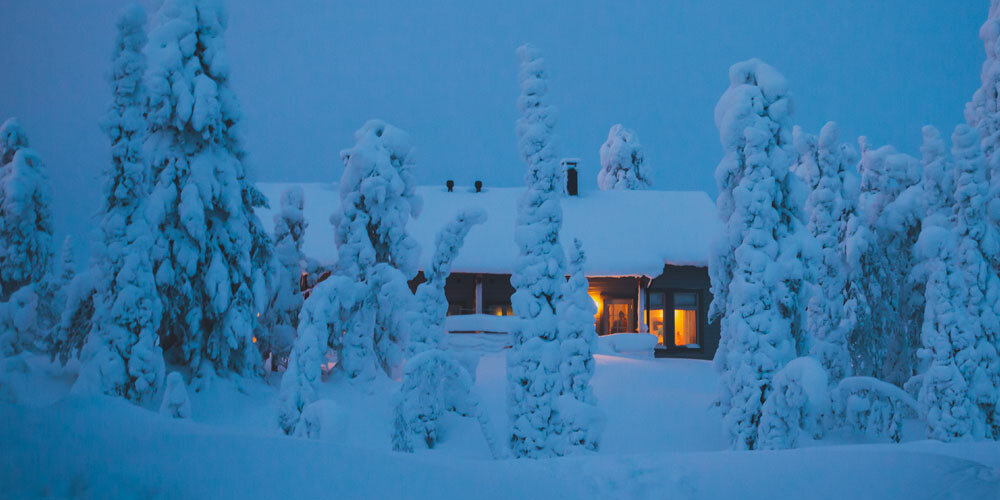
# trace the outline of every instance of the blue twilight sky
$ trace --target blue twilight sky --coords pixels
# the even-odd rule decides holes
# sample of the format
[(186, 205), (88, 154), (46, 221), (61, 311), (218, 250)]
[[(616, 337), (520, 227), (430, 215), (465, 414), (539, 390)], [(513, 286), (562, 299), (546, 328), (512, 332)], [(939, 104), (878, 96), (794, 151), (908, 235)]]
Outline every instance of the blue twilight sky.
[[(619, 122), (637, 131), (654, 171), (656, 188), (716, 191), (712, 174), (721, 154), (713, 119), (714, 104), (725, 88), (731, 63), (759, 56), (786, 74), (795, 97), (795, 122), (814, 132), (828, 119), (840, 123), (843, 140), (854, 142), (859, 134), (918, 155), (921, 125), (931, 123), (947, 133), (962, 119), (963, 106), (975, 89), (984, 52), (977, 32), (989, 9), (987, 0), (782, 0), (542, 1), (538, 0), (410, 2), (406, 1), (230, 0), (229, 44), (235, 88), (245, 110), (245, 140), (259, 180), (330, 181), (340, 177), (339, 150), (351, 146), (353, 133), (367, 118), (380, 117), (410, 132), (418, 151), (418, 178), (421, 183), (441, 183), (449, 177), (465, 185), (480, 177), (488, 185), (517, 185), (523, 176), (513, 133), (518, 92), (515, 47), (529, 41), (544, 51), (551, 75), (550, 97), (559, 110), (558, 138), (563, 155), (583, 159), (582, 189), (594, 189), (599, 149), (611, 125)], [(100, 172), (107, 159), (107, 141), (96, 124), (109, 99), (108, 72), (115, 17), (125, 0), (0, 0), (0, 116), (18, 116), (49, 168), (56, 199), (54, 208), (58, 233), (85, 234), (98, 205)], [(156, 0), (141, 1), (152, 10)]]

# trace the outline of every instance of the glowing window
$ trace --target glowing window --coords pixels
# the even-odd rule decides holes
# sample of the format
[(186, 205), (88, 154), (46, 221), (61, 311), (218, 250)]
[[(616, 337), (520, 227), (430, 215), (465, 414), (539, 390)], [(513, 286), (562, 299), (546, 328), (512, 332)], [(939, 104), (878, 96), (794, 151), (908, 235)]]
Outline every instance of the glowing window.
[(647, 312), (647, 323), (649, 327), (650, 333), (657, 336), (660, 344), (664, 344), (664, 293), (653, 292), (649, 294), (649, 306)]
[(686, 292), (674, 293), (674, 345), (680, 347), (698, 347), (697, 331), (698, 321), (697, 294)]

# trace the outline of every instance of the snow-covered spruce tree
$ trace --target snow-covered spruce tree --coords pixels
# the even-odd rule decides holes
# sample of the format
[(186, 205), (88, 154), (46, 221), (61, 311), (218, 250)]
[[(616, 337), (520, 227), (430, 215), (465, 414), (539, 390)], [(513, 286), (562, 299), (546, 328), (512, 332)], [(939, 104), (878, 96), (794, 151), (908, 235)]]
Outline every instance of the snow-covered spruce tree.
[(39, 296), (38, 323), (40, 340), (38, 347), (46, 352), (52, 353), (59, 338), (58, 328), (61, 322), (61, 316), (65, 308), (69, 288), (76, 275), (77, 271), (73, 238), (67, 235), (64, 239), (59, 255), (58, 263), (43, 280), (37, 284), (37, 292)]
[(442, 340), (444, 331), (444, 321), (447, 314), (448, 304), (445, 292), (446, 281), (451, 272), (451, 264), (464, 243), (465, 238), (474, 225), (481, 224), (486, 221), (486, 213), (479, 209), (469, 209), (459, 213), (454, 221), (449, 222), (436, 236), (436, 248), (431, 260), (431, 265), (425, 276), (426, 281), (418, 286), (416, 293), (416, 311), (410, 331), (410, 337), (406, 349), (407, 356), (411, 357), (424, 351), (437, 348)]
[(975, 438), (1000, 439), (1000, 411), (996, 408), (1000, 397), (1000, 356), (998, 352), (1000, 331), (1000, 277), (991, 269), (989, 257), (997, 254), (1000, 243), (995, 226), (989, 223), (986, 215), (989, 191), (986, 161), (982, 151), (978, 130), (959, 124), (952, 136), (952, 151), (956, 167), (954, 199), (955, 213), (954, 227), (957, 249), (956, 258), (965, 286), (967, 314), (972, 326), (955, 348), (968, 350), (957, 355), (957, 365), (969, 387), (969, 398), (977, 406), (973, 418)]
[(145, 76), (149, 129), (143, 153), (152, 170), (153, 185), (145, 208), (155, 238), (151, 252), (156, 282), (164, 310), (159, 332), (167, 355), (195, 370), (200, 380), (211, 372), (253, 373), (260, 367), (260, 353), (251, 339), (266, 334), (257, 322), (267, 303), (268, 280), (274, 277), (272, 245), (253, 210), (268, 203), (255, 187), (236, 133), (242, 115), (229, 81), (229, 61), (222, 36), (229, 21), (218, 0), (165, 0), (158, 13), (147, 48), (148, 66)]
[(445, 282), (450, 273), (451, 264), (461, 247), (471, 227), (486, 220), (485, 212), (478, 210), (468, 210), (459, 213), (456, 219), (445, 226), (436, 236), (436, 248), (425, 282), (418, 287), (416, 295), (417, 309), (414, 314), (402, 384), (395, 398), (394, 428), (392, 437), (393, 449), (399, 451), (412, 451), (418, 443), (432, 449), (438, 441), (440, 421), (445, 412), (452, 411), (464, 416), (474, 416), (479, 420), (493, 454), (498, 454), (485, 414), (481, 408), (478, 396), (473, 391), (473, 379), (451, 351), (439, 347), (443, 340), (447, 301), (444, 290)]
[(336, 242), (338, 246), (337, 274), (365, 284), (369, 291), (359, 312), (363, 317), (351, 322), (364, 327), (347, 330), (340, 341), (338, 366), (351, 378), (369, 382), (380, 371), (390, 374), (402, 364), (406, 333), (406, 316), (409, 312), (408, 303), (413, 298), (406, 281), (416, 276), (419, 246), (406, 229), (408, 220), (419, 215), (422, 204), (421, 198), (415, 193), (415, 182), (411, 170), (414, 164), (414, 154), (409, 137), (404, 131), (378, 120), (371, 120), (355, 133), (356, 142), (353, 148), (340, 152), (346, 166), (340, 182), (341, 211), (332, 217), (336, 227)]
[(51, 198), (46, 169), (39, 155), (28, 146), (27, 136), (17, 119), (11, 117), (0, 126), (0, 301), (7, 301), (13, 293), (23, 286), (41, 281), (50, 270), (52, 262), (52, 231)]
[[(987, 160), (987, 167), (989, 171), (990, 189), (988, 212), (990, 220), (995, 227), (1000, 227), (1000, 0), (991, 0), (988, 18), (980, 28), (979, 35), (983, 42), (986, 55), (981, 71), (981, 87), (975, 91), (971, 101), (965, 107), (965, 117), (968, 125), (977, 129), (981, 137), (982, 148)], [(996, 272), (1000, 273), (1000, 254), (991, 257), (991, 264)]]
[(889, 145), (874, 150), (863, 136), (859, 141), (862, 150), (859, 168), (861, 179), (857, 209), (849, 219), (844, 251), (849, 265), (847, 313), (852, 323), (848, 341), (854, 374), (870, 376), (901, 385), (914, 375), (916, 336), (923, 318), (913, 293), (904, 296), (904, 285), (911, 273), (914, 261), (912, 251), (920, 228), (919, 221), (922, 217), (920, 162), (910, 156), (898, 153)]
[(557, 316), (559, 323), (559, 336), (562, 353), (560, 367), (563, 395), (559, 400), (558, 410), (563, 420), (563, 436), (569, 448), (561, 454), (569, 453), (575, 447), (597, 451), (603, 424), (603, 416), (597, 405), (590, 383), (595, 370), (595, 362), (593, 356), (597, 346), (597, 337), (594, 320), (596, 306), (588, 293), (588, 281), (583, 270), (586, 260), (580, 239), (574, 239), (569, 255), (568, 266), (569, 279), (563, 286), (563, 299), (557, 306)]
[(963, 361), (970, 360), (975, 344), (974, 340), (981, 332), (969, 316), (965, 304), (969, 296), (956, 262), (957, 248), (954, 236), (946, 227), (931, 225), (922, 230), (916, 250), (923, 262), (924, 272), (926, 276), (924, 320), (921, 334), (922, 344), (920, 356), (930, 361), (924, 375), (918, 398), (925, 410), (930, 438), (946, 441), (971, 437), (973, 430), (973, 417), (976, 408), (969, 396), (969, 387), (959, 367)]
[[(101, 239), (86, 279), (74, 280), (62, 322), (63, 357), (77, 341), (79, 329), (88, 328), (86, 342), (81, 353), (81, 372), (73, 390), (80, 393), (99, 393), (122, 396), (138, 403), (147, 403), (162, 384), (165, 368), (157, 333), (162, 311), (149, 254), (153, 238), (143, 210), (143, 201), (149, 191), (149, 172), (143, 161), (142, 148), (146, 126), (141, 80), (146, 67), (142, 51), (145, 44), (145, 12), (139, 5), (131, 5), (122, 12), (117, 23), (118, 35), (112, 62), (112, 102), (102, 123), (111, 143), (111, 160), (104, 176), (100, 231)], [(87, 321), (83, 313), (92, 309), (92, 321)]]
[(304, 195), (301, 187), (293, 186), (282, 193), (278, 212), (274, 217), (274, 242), (275, 254), (280, 266), (279, 275), (271, 303), (268, 309), (268, 326), (271, 331), (270, 345), (264, 347), (272, 356), (272, 367), (276, 367), (280, 359), (287, 356), (295, 337), (299, 314), (303, 300), (300, 283), (301, 275), (304, 270), (305, 258), (302, 253), (302, 246), (307, 223), (303, 215)]
[(846, 234), (848, 218), (854, 205), (846, 185), (848, 168), (856, 161), (854, 151), (846, 145), (838, 142), (838, 130), (835, 123), (829, 121), (822, 129), (819, 138), (805, 133), (798, 127), (794, 128), (793, 139), (800, 156), (794, 170), (806, 183), (810, 191), (804, 207), (809, 219), (806, 228), (816, 241), (819, 253), (810, 277), (816, 288), (808, 303), (806, 311), (806, 342), (809, 354), (818, 360), (827, 372), (829, 381), (832, 385), (851, 373), (850, 358), (847, 348), (847, 331), (850, 325), (845, 313), (847, 269), (843, 248), (843, 240)]
[(598, 174), (598, 185), (601, 190), (636, 190), (649, 189), (652, 185), (651, 173), (646, 165), (642, 147), (635, 132), (624, 127), (619, 123), (610, 128), (607, 140), (600, 148), (601, 169)]
[(718, 204), (725, 231), (710, 258), (709, 267), (714, 297), (711, 309), (714, 318), (723, 313), (720, 346), (715, 358), (716, 369), (721, 373), (719, 403), (723, 411), (724, 427), (735, 449), (753, 449), (757, 447), (762, 404), (772, 392), (772, 376), (796, 355), (796, 346), (800, 340), (799, 321), (803, 275), (804, 240), (808, 238), (800, 206), (806, 187), (790, 170), (795, 157), (787, 124), (792, 107), (786, 81), (775, 69), (756, 59), (734, 64), (730, 71), (730, 86), (716, 106), (715, 119), (725, 154), (715, 173), (720, 190)]
[(517, 102), (521, 115), (516, 124), (519, 150), (527, 167), (526, 182), (527, 188), (518, 201), (515, 231), (515, 239), (519, 249), (511, 279), (515, 291), (512, 297), (513, 310), (520, 320), (513, 333), (513, 346), (507, 356), (507, 403), (510, 428), (510, 446), (515, 456), (537, 458), (555, 455), (560, 444), (562, 425), (554, 404), (562, 389), (559, 369), (561, 350), (556, 309), (562, 298), (562, 286), (565, 281), (565, 256), (559, 240), (562, 217), (560, 202), (563, 176), (557, 161), (552, 133), (556, 120), (556, 109), (547, 102), (547, 77), (543, 60), (538, 49), (525, 45), (518, 48), (521, 94)]
[[(971, 101), (966, 106), (965, 115), (967, 123), (978, 130), (981, 140), (982, 150), (986, 158), (987, 177), (989, 181), (989, 191), (987, 199), (986, 212), (993, 231), (1000, 231), (1000, 1), (992, 0), (987, 19), (980, 28), (979, 35), (984, 45), (986, 56), (981, 72), (981, 87), (975, 92)], [(1000, 251), (989, 251), (989, 247), (983, 247), (985, 255), (992, 269), (992, 275), (1000, 275)], [(993, 417), (993, 439), (1000, 439), (1000, 430), (995, 422), (1000, 421), (1000, 415)], [(996, 350), (1000, 351), (1000, 334), (992, 333), (993, 343)], [(996, 304), (1000, 298), (990, 295), (988, 301)]]

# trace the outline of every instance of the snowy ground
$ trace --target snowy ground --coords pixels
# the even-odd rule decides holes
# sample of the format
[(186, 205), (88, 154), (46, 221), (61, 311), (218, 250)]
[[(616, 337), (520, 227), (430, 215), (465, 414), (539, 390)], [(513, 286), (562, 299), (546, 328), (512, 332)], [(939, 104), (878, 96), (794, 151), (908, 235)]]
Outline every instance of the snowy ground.
[[(343, 383), (326, 383), (322, 389), (345, 410), (342, 430), (328, 443), (279, 436), (273, 423), (277, 380), (245, 382), (218, 380), (203, 392), (192, 394), (194, 422), (169, 420), (149, 411), (114, 399), (82, 399), (66, 396), (73, 370), (54, 369), (37, 358), (9, 373), (19, 405), (0, 404), (0, 498), (70, 497), (115, 498), (316, 498), (322, 496), (352, 498), (478, 498), (667, 498), (1000, 498), (1000, 446), (996, 443), (945, 444), (916, 440), (897, 445), (867, 442), (851, 436), (832, 436), (820, 443), (806, 443), (803, 449), (779, 452), (728, 452), (717, 413), (710, 408), (716, 378), (709, 363), (703, 361), (599, 356), (594, 389), (608, 417), (600, 454), (542, 461), (520, 460), (492, 461), (477, 425), (469, 419), (453, 418), (439, 448), (411, 455), (390, 452), (390, 400), (397, 383), (385, 381), (367, 393)], [(504, 354), (484, 353), (477, 370), (477, 385), (498, 429), (504, 425)], [(920, 426), (911, 422), (908, 438), (920, 438)]]

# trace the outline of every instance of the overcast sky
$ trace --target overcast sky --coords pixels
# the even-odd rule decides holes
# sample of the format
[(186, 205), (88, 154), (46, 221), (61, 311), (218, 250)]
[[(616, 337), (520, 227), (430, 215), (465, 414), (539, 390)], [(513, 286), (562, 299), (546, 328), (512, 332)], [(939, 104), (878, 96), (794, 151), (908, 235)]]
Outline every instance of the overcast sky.
[[(795, 99), (794, 121), (814, 133), (829, 119), (841, 124), (842, 139), (853, 143), (860, 134), (918, 156), (921, 126), (930, 123), (949, 133), (962, 119), (962, 108), (977, 86), (983, 50), (977, 31), (989, 8), (986, 0), (915, 1), (911, 0), (783, 0), (541, 1), (537, 0), (428, 2), (231, 0), (228, 39), (235, 88), (245, 110), (245, 140), (259, 180), (330, 181), (340, 177), (338, 151), (352, 145), (352, 133), (370, 118), (381, 118), (410, 132), (418, 151), (418, 177), (421, 184), (483, 180), (488, 185), (519, 185), (523, 174), (514, 139), (517, 87), (515, 47), (528, 41), (543, 50), (551, 73), (550, 97), (559, 110), (558, 138), (562, 155), (583, 159), (582, 190), (595, 188), (599, 148), (612, 124), (621, 123), (637, 132), (654, 171), (656, 189), (705, 190), (715, 197), (714, 169), (722, 153), (712, 118), (715, 103), (727, 86), (727, 67), (740, 60), (758, 56), (786, 74)], [(47, 162), (56, 198), (56, 231), (84, 234), (99, 203), (99, 174), (108, 159), (108, 143), (96, 124), (109, 100), (108, 72), (116, 13), (128, 2), (116, 0), (0, 0), (0, 116), (19, 116), (34, 146)], [(156, 1), (141, 2), (152, 10)]]

